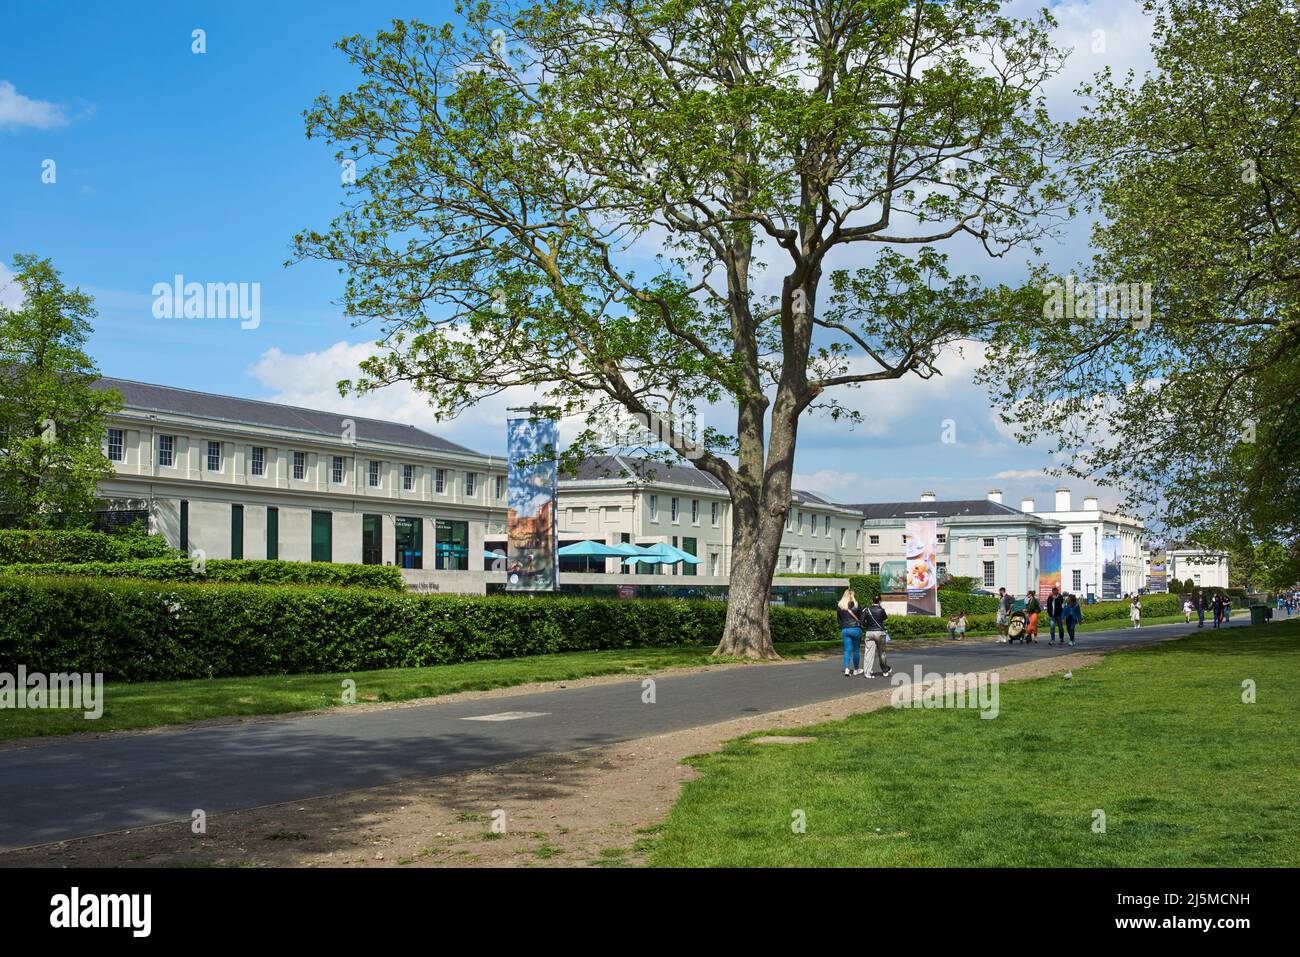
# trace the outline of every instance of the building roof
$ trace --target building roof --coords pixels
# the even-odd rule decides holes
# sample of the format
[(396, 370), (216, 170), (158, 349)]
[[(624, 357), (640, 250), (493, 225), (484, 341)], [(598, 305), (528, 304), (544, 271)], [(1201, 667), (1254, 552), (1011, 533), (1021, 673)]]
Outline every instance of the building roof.
[(404, 445), (432, 451), (480, 454), (409, 425), (348, 414), (307, 409), (265, 401), (225, 396), (104, 376), (96, 384), (96, 388), (117, 390), (123, 395), (125, 409), (217, 419), (234, 423), (284, 429), (337, 438), (340, 434), (340, 422), (346, 418), (355, 423), (356, 440)]
[(975, 500), (923, 501), (881, 503), (863, 503), (846, 506), (859, 512), (867, 519), (951, 518), (965, 516), (995, 516), (1036, 517), (1009, 505), (993, 502), (986, 499)]
[(681, 485), (723, 493), (727, 492), (725, 486), (713, 476), (691, 465), (682, 463), (668, 464), (661, 461), (634, 456), (611, 454), (587, 458), (578, 465), (575, 473), (560, 472), (560, 481), (597, 481), (622, 479), (627, 482), (638, 482)]

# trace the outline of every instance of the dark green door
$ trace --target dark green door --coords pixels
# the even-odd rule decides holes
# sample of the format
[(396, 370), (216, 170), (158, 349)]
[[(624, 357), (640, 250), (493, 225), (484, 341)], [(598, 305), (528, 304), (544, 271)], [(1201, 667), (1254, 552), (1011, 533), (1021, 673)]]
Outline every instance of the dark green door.
[(382, 564), (382, 516), (374, 514), (364, 514), (362, 526), (362, 564), (377, 565)]
[(266, 559), (271, 560), (278, 560), (278, 507), (267, 507), (266, 537)]
[(232, 505), (231, 522), (231, 559), (243, 559), (244, 535), (244, 510), (242, 505)]
[(311, 541), (311, 561), (316, 562), (332, 562), (332, 513), (312, 511)]

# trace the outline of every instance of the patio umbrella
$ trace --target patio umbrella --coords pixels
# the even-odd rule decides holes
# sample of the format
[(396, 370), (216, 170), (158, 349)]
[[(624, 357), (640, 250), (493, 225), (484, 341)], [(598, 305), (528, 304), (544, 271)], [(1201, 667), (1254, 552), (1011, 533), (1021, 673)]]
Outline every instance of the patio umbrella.
[(558, 550), (557, 555), (564, 557), (594, 557), (598, 558), (611, 557), (621, 557), (624, 553), (620, 550), (611, 547), (599, 542), (590, 540), (583, 540), (563, 547)]
[(689, 553), (663, 542), (659, 542), (647, 548), (648, 553), (660, 556), (667, 563), (673, 564), (683, 561), (693, 564), (700, 564), (702, 560)]

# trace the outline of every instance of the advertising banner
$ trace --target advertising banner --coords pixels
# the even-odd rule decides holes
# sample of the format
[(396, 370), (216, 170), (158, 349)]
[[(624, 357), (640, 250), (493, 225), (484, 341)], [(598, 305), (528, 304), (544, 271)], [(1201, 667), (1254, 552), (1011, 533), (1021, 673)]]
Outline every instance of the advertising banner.
[(1039, 572), (1038, 595), (1040, 602), (1045, 603), (1054, 588), (1062, 589), (1064, 595), (1062, 579), (1062, 542), (1059, 536), (1039, 538)]
[(1102, 538), (1103, 552), (1103, 561), (1101, 589), (1101, 597), (1102, 601), (1111, 600), (1117, 600), (1122, 597), (1121, 550), (1121, 538), (1117, 535), (1107, 535)]
[(558, 421), (551, 419), (508, 419), (508, 545), (506, 591), (558, 591), (557, 528), (556, 504), (557, 472), (555, 457), (558, 446)]
[(930, 520), (908, 520), (905, 525), (906, 545), (906, 584), (908, 604), (908, 614), (938, 615), (937, 574), (937, 522)]
[(1151, 593), (1166, 593), (1168, 589), (1168, 570), (1166, 549), (1162, 546), (1152, 550), (1150, 554), (1150, 569), (1147, 579), (1147, 591)]

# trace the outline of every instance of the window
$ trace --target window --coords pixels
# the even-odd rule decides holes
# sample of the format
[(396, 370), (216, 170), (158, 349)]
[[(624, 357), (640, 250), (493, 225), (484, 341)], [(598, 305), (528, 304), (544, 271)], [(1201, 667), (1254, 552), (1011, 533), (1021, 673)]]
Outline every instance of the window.
[(691, 503), (691, 523), (694, 525), (699, 525), (700, 503), (699, 499), (693, 499)]
[(124, 430), (110, 427), (107, 431), (107, 454), (110, 461), (119, 462), (124, 461)]
[(265, 476), (265, 447), (253, 447), (251, 450), (251, 471), (254, 476)]
[(719, 524), (719, 515), (720, 511), (718, 502), (711, 502), (711, 523), (713, 527), (717, 527)]
[(268, 507), (266, 511), (266, 559), (271, 560), (278, 560), (278, 507)]
[(466, 472), (465, 477), (465, 496), (468, 498), (474, 498), (476, 491), (476, 483), (477, 475), (473, 472)]
[(873, 546), (878, 546), (880, 543), (880, 537), (877, 533), (869, 536), (869, 544)]
[(648, 498), (648, 509), (650, 521), (654, 522), (658, 520), (658, 509), (657, 494), (651, 494)]
[(380, 486), (380, 462), (375, 460), (368, 461), (368, 485), (376, 488)]
[(941, 579), (947, 575), (947, 564), (944, 562), (937, 562), (937, 576)]
[(823, 534), (828, 537), (830, 536), (831, 518), (829, 515), (824, 516), (823, 530)]
[(244, 530), (244, 510), (242, 505), (233, 504), (231, 514), (231, 543), (230, 558), (235, 559), (243, 559)]
[(499, 500), (503, 498), (505, 494), (506, 481), (506, 477), (501, 475), (495, 476), (495, 498)]
[(810, 570), (812, 574), (816, 574), (818, 565), (818, 559), (814, 557), (811, 560), (811, 566)]
[(786, 570), (791, 570), (792, 559), (791, 554), (787, 553), (785, 556), (785, 566)]
[(679, 518), (679, 498), (674, 496), (670, 501), (670, 519), (673, 523), (677, 523)]
[(937, 536), (937, 544), (946, 544), (946, 533), (938, 533)]
[(221, 442), (208, 440), (207, 444), (206, 459), (207, 470), (213, 472), (222, 472), (221, 447)]
[(839, 544), (840, 548), (844, 548), (846, 545), (846, 537), (847, 529), (843, 527), (840, 528)]
[(294, 480), (305, 480), (306, 476), (306, 453), (302, 451), (293, 451), (293, 476)]
[(719, 573), (719, 555), (715, 552), (711, 552), (709, 555), (709, 563), (710, 575), (716, 577)]
[(345, 460), (343, 456), (336, 455), (332, 457), (331, 470), (331, 479), (334, 484), (342, 484), (344, 481)]
[(983, 564), (983, 586), (987, 588), (993, 587), (995, 583), (995, 563), (992, 561), (985, 561)]
[(414, 489), (414, 465), (403, 464), (403, 488), (406, 492)]
[[(694, 556), (698, 555), (698, 540), (693, 537), (683, 537), (681, 545), (682, 550)], [(697, 565), (689, 562), (683, 562), (681, 566), (681, 574), (687, 576), (693, 576), (697, 575)]]
[(311, 517), (311, 562), (332, 562), (332, 512), (313, 511)]
[(846, 562), (842, 560), (840, 562), (840, 566), (839, 570), (842, 575), (846, 572)]
[(435, 494), (445, 494), (446, 490), (446, 470), (438, 467), (435, 471)]
[(879, 575), (880, 571), (880, 563), (873, 562), (869, 564), (869, 574), (874, 575)]
[(788, 510), (786, 517), (785, 531), (790, 533), (793, 529), (794, 516), (793, 512)]
[(802, 535), (804, 527), (804, 515), (801, 511), (797, 512), (796, 533)]
[(157, 438), (159, 443), (158, 450), (158, 463), (160, 467), (175, 467), (175, 436), (171, 435), (161, 435)]
[(454, 521), (438, 519), (435, 524), (435, 536), (436, 568), (442, 570), (468, 570), (468, 523), (463, 521)]
[(186, 500), (181, 500), (179, 504), (179, 547), (187, 556), (189, 553), (189, 539), (188, 535), (189, 519), (189, 502)]
[(371, 565), (382, 565), (382, 516), (375, 514), (363, 514), (362, 521), (362, 564)]
[[(397, 566), (401, 568), (423, 569), (422, 547), (422, 535), (423, 523), (419, 517), (403, 517), (399, 516), (394, 519), (395, 527), (395, 554)], [(466, 569), (468, 566), (468, 552), (466, 551)]]
[(983, 547), (988, 548), (994, 547), (995, 543), (995, 539), (991, 537), (982, 537), (982, 543)]
[(1082, 554), (1082, 539), (1083, 537), (1081, 533), (1071, 533), (1071, 554)]
[(818, 536), (818, 529), (819, 525), (817, 516), (815, 514), (810, 516), (810, 525), (809, 532), (811, 536)]
[(1074, 569), (1072, 572), (1072, 591), (1077, 592), (1082, 591), (1082, 573), (1080, 569)]

